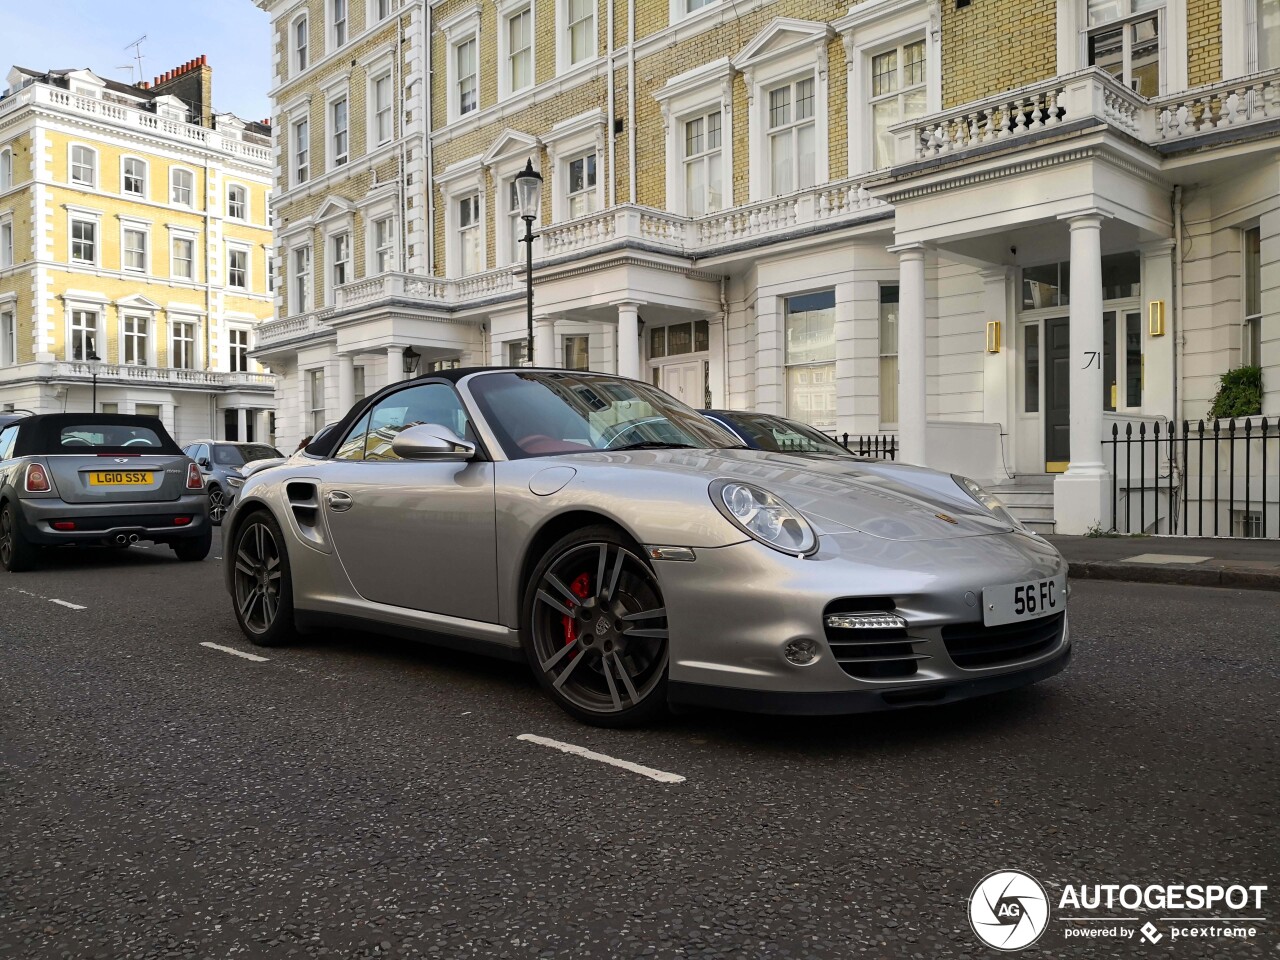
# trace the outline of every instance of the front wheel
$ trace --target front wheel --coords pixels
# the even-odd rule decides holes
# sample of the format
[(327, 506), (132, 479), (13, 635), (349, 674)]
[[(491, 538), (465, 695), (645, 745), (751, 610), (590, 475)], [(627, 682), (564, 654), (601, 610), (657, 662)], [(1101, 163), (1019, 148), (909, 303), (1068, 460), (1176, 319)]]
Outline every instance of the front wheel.
[(216, 483), (209, 487), (208, 493), (209, 505), (209, 516), (212, 523), (216, 526), (220, 526), (227, 512), (227, 505), (225, 492)]
[(273, 517), (264, 511), (256, 511), (245, 519), (236, 532), (233, 548), (224, 560), (234, 563), (233, 596), (236, 617), (245, 636), (253, 643), (260, 646), (280, 646), (296, 638), (296, 630), (293, 613), (291, 575), (283, 531)]
[(546, 692), (569, 714), (588, 724), (612, 727), (636, 726), (657, 717), (666, 707), (668, 628), (662, 593), (654, 573), (635, 548), (618, 530), (598, 525), (568, 535), (553, 546), (536, 567), (526, 589), (523, 637), (528, 658)]
[(24, 572), (34, 568), (36, 560), (37, 547), (26, 540), (18, 524), (14, 506), (10, 503), (0, 509), (0, 566), (10, 572)]

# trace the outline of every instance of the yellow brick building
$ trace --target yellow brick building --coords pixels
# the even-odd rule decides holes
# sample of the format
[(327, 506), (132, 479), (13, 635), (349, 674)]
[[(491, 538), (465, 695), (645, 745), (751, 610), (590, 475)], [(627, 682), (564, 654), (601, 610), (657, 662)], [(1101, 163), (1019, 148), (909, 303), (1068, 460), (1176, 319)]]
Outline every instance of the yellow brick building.
[(272, 313), (271, 168), (269, 126), (212, 111), (212, 68), (201, 57), (140, 86), (105, 80), (89, 70), (11, 69), (0, 107), (0, 406), (42, 412), (91, 409), (158, 414), (178, 439), (268, 437), (274, 408), (274, 379), (250, 356), (257, 326)]
[[(863, 0), (852, 5), (806, 0), (254, 0), (272, 18), (280, 271), (285, 288), (258, 352), (282, 374), (285, 434), (310, 434), (376, 387), (439, 363), (522, 363), (530, 320), (539, 365), (584, 366), (650, 379), (696, 407), (727, 406), (791, 415), (834, 433), (899, 435), (906, 457), (1027, 490), (1045, 525), (1070, 533), (1110, 519), (1100, 437), (1113, 424), (1200, 416), (1220, 374), (1245, 362), (1264, 367), (1264, 413), (1280, 413), (1280, 164), (1271, 146), (1280, 109), (1280, 0)], [(524, 226), (513, 206), (513, 179), (529, 162), (544, 180), (534, 253), (534, 317), (525, 311)], [(1097, 358), (1085, 386), (1066, 387), (1067, 359), (1082, 351)], [(377, 137), (369, 127), (387, 106), (378, 78), (391, 80), (391, 119)], [(1169, 331), (1145, 318), (1168, 309)]]

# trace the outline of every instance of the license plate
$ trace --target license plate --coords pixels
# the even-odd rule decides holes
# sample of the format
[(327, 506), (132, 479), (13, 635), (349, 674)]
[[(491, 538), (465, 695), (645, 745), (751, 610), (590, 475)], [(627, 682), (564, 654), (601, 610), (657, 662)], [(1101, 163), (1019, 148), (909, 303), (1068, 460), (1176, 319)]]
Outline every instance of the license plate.
[(89, 485), (94, 486), (118, 486), (149, 485), (153, 483), (153, 473), (149, 471), (94, 471), (89, 474)]
[(1061, 575), (1052, 578), (1036, 579), (984, 588), (983, 603), (984, 624), (989, 627), (1040, 618), (1063, 612), (1066, 606), (1066, 575)]

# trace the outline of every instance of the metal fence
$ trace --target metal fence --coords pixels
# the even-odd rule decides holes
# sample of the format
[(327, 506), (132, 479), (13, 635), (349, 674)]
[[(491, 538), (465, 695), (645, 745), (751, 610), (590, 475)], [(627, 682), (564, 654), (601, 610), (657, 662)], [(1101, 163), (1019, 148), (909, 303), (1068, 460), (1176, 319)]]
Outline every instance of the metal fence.
[(862, 435), (830, 434), (831, 438), (855, 455), (882, 460), (896, 460), (898, 449), (898, 441), (896, 435), (890, 434)]
[(1111, 475), (1112, 529), (1117, 532), (1280, 539), (1280, 418), (1253, 417), (1249, 418), (1176, 423), (1147, 422), (1112, 424), (1111, 439), (1103, 439)]

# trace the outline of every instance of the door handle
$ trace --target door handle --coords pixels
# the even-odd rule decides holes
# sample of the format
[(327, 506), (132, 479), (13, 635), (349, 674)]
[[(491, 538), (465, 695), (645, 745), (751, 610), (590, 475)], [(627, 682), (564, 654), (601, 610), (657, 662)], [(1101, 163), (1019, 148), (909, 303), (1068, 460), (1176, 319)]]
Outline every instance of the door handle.
[(335, 512), (342, 512), (350, 509), (354, 504), (353, 498), (345, 492), (341, 491), (330, 491), (325, 498), (326, 502), (330, 509)]

